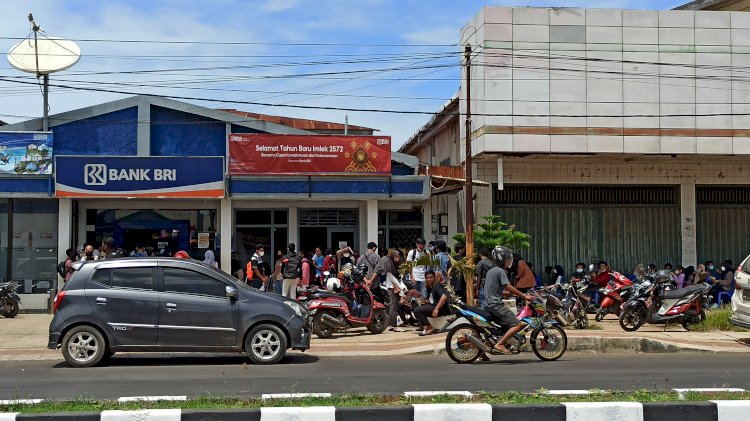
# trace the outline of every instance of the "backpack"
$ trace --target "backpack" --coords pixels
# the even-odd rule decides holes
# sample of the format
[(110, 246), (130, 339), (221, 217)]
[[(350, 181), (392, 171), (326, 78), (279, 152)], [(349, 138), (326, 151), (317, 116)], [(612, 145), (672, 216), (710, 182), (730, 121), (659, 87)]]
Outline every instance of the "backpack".
[(283, 271), (283, 277), (286, 279), (294, 279), (299, 277), (300, 267), (300, 258), (296, 256), (294, 257), (289, 257), (284, 260), (285, 265)]
[(67, 259), (62, 261), (57, 264), (56, 269), (58, 273), (63, 279), (66, 277), (67, 273), (66, 265)]

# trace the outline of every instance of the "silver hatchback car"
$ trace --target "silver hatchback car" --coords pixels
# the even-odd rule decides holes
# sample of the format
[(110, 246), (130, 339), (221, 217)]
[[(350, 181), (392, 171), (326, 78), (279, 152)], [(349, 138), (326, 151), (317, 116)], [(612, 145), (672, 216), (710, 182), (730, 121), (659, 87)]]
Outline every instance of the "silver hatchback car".
[(55, 315), (50, 325), (48, 349), (60, 348), (67, 363), (75, 367), (90, 367), (118, 352), (245, 352), (257, 364), (272, 364), (282, 360), (288, 349), (305, 350), (310, 347), (310, 331), (306, 308), (298, 303), (274, 294), (262, 293), (218, 270), (196, 261), (166, 258), (125, 258), (74, 264), (74, 274), (55, 298)]

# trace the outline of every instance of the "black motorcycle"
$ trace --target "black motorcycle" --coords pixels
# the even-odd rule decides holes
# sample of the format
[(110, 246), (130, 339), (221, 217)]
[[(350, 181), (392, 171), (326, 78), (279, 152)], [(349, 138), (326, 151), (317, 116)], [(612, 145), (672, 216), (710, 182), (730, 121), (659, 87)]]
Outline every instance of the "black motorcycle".
[(17, 287), (16, 282), (13, 281), (0, 284), (0, 314), (6, 318), (14, 318), (19, 312), (19, 307), (21, 300), (19, 295), (15, 291)]

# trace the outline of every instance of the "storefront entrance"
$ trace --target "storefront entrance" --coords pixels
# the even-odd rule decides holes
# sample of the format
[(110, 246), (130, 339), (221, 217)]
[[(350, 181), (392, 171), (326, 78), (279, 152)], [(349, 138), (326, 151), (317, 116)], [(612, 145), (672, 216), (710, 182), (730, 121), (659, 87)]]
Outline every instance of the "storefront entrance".
[(358, 209), (299, 209), (299, 249), (305, 251), (313, 251), (318, 247), (324, 250), (328, 248), (335, 250), (346, 247), (357, 248), (358, 240)]

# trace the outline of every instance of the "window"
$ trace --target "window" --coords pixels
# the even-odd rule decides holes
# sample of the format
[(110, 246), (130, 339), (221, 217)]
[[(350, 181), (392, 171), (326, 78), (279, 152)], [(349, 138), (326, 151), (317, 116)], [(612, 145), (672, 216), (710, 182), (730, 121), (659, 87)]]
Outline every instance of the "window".
[(172, 292), (204, 295), (218, 297), (226, 297), (226, 284), (211, 277), (200, 273), (189, 270), (172, 268), (164, 268), (164, 275), (165, 291)]
[(152, 268), (123, 268), (121, 269), (114, 269), (112, 272), (112, 287), (153, 290), (153, 274)]
[(101, 269), (96, 271), (92, 277), (92, 281), (98, 284), (103, 286), (110, 287), (111, 285), (111, 277), (112, 269)]

